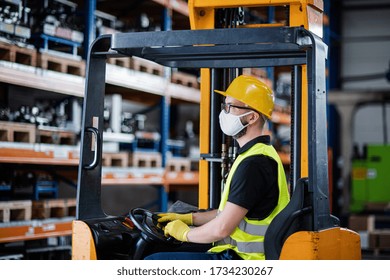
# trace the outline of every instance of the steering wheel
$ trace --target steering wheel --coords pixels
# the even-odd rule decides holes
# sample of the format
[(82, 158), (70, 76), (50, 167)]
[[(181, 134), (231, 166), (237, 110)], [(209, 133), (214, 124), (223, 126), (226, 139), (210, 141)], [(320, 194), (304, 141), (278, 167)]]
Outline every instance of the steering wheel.
[(133, 255), (133, 260), (139, 260), (143, 259), (145, 250), (148, 245), (153, 242), (158, 242), (167, 244), (170, 246), (176, 246), (182, 243), (171, 237), (166, 237), (163, 230), (158, 225), (158, 217), (150, 211), (142, 208), (133, 208), (129, 213), (129, 217), (137, 229), (140, 230), (141, 236), (138, 240), (135, 246), (135, 251)]
[(174, 243), (175, 239), (172, 237), (166, 237), (163, 230), (157, 226), (158, 224), (157, 218), (155, 214), (154, 214), (148, 210), (141, 208), (133, 208), (129, 213), (129, 217), (137, 228), (141, 231), (141, 235), (147, 241), (154, 241), (168, 243)]

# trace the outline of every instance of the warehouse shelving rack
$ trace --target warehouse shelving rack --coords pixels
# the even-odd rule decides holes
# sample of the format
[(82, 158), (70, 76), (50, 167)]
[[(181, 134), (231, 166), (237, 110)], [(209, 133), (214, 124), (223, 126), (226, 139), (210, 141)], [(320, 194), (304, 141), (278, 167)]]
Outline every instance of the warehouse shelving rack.
[[(128, 69), (107, 63), (107, 70), (106, 83), (110, 87), (129, 89), (131, 93), (126, 93), (126, 98), (131, 99), (131, 95), (146, 94), (154, 99), (160, 99), (161, 105), (164, 109), (162, 120), (163, 137), (168, 138), (169, 120), (169, 103), (173, 100), (198, 104), (200, 100), (199, 90), (172, 83), (165, 77), (161, 77)], [(14, 61), (0, 61), (0, 81), (5, 84), (15, 85), (45, 92), (52, 92), (66, 96), (71, 96), (84, 99), (85, 85), (85, 77), (56, 72), (36, 67), (34, 60), (30, 65), (20, 64)], [(26, 144), (21, 148), (0, 147), (0, 163), (11, 166), (25, 166), (30, 169), (43, 169), (56, 170), (62, 178), (66, 177), (71, 184), (77, 181), (77, 168), (79, 164), (78, 153), (70, 152), (68, 156), (58, 158), (55, 154), (39, 149), (39, 145), (33, 144)], [(167, 196), (169, 192), (175, 190), (180, 186), (197, 187), (199, 180), (199, 172), (169, 172), (163, 173), (159, 171), (143, 176), (132, 176), (133, 172), (129, 172), (126, 176), (115, 176), (115, 173), (106, 172), (107, 176), (102, 179), (102, 186), (118, 185), (122, 186), (143, 185), (151, 185), (158, 186), (158, 191), (160, 210), (167, 209)], [(70, 235), (71, 229), (71, 221), (49, 220), (36, 224), (26, 223), (25, 225), (12, 223), (0, 226), (0, 243), (12, 242)], [(172, 9), (184, 16), (188, 16), (188, 11), (184, 1), (153, 1), (165, 7), (164, 29), (168, 30), (172, 27), (167, 9)], [(276, 114), (275, 118), (279, 116), (282, 120), (289, 121), (289, 115)], [(90, 5), (92, 1), (88, 1), (86, 9), (95, 9), (95, 5)], [(284, 155), (285, 164), (289, 163), (289, 155)], [(163, 145), (161, 153), (165, 154), (167, 147)], [(32, 146), (26, 150), (26, 145)], [(178, 7), (175, 2), (180, 2)]]

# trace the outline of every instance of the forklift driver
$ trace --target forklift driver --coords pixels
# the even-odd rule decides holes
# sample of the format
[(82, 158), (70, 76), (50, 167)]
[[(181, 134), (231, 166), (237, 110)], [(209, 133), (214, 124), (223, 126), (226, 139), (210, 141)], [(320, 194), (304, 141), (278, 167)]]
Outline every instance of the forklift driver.
[(219, 117), (220, 126), (222, 131), (236, 140), (239, 146), (238, 155), (231, 168), (226, 181), (218, 210), (185, 214), (169, 213), (159, 214), (159, 222), (165, 225), (164, 231), (166, 236), (171, 236), (180, 241), (204, 244), (214, 244), (207, 252), (159, 252), (146, 257), (149, 260), (165, 260), (169, 259), (192, 260), (220, 260), (235, 259), (256, 260), (265, 259), (264, 250), (264, 238), (266, 230), (273, 219), (289, 202), (289, 193), (283, 166), (277, 152), (271, 144), (269, 135), (263, 135), (263, 128), (266, 120), (271, 118), (274, 105), (273, 93), (264, 83), (253, 77), (242, 75), (234, 79), (226, 91), (214, 90), (225, 97)]

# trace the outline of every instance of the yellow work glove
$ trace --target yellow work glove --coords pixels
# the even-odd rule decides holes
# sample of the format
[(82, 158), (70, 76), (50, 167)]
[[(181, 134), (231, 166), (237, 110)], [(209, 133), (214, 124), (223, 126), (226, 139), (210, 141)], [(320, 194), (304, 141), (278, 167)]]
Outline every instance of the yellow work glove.
[(177, 220), (181, 220), (183, 222), (188, 225), (193, 225), (193, 222), (192, 213), (185, 214), (169, 213), (162, 213), (157, 215), (159, 216), (158, 222), (160, 223), (169, 222)]
[(188, 241), (187, 236), (187, 235), (190, 230), (189, 226), (180, 220), (174, 220), (176, 221), (169, 222), (165, 227), (164, 232), (165, 236), (169, 236), (173, 237), (177, 240), (186, 242)]

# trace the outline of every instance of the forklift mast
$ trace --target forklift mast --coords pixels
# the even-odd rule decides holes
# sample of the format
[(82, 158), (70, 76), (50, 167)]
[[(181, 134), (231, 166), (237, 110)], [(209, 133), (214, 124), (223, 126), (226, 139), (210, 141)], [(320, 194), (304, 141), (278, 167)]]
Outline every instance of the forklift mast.
[[(309, 106), (307, 72), (307, 64), (291, 66), (293, 79), (292, 83), (291, 104), (296, 107), (292, 109), (291, 122), (292, 126), (291, 145), (291, 164), (290, 189), (294, 190), (297, 179), (304, 177), (309, 177), (309, 186), (318, 188), (319, 201), (328, 201), (327, 145), (326, 132), (326, 107), (325, 66), (320, 64), (326, 59), (327, 48), (324, 44), (324, 56), (318, 59), (316, 73), (318, 80), (317, 86), (323, 100), (316, 108)], [(196, 30), (204, 29), (235, 28), (294, 27), (303, 27), (320, 38), (322, 37), (323, 8), (323, 1), (305, 0), (271, 0), (267, 1), (257, 0), (230, 1), (218, 0), (214, 1), (196, 0), (188, 0), (191, 29)], [(224, 178), (228, 172), (228, 167), (235, 157), (234, 153), (236, 149), (232, 139), (221, 134), (219, 129), (218, 118), (221, 97), (213, 93), (215, 88), (224, 90), (237, 75), (241, 74), (242, 68), (234, 67), (227, 69), (201, 69), (200, 136), (200, 147), (201, 159), (199, 165), (200, 172), (199, 193), (199, 208), (218, 208)], [(276, 7), (284, 8), (286, 16), (285, 23), (245, 23), (243, 16), (246, 8), (266, 8), (272, 13)], [(315, 149), (315, 153), (309, 153), (309, 130), (313, 132), (315, 138), (319, 140), (320, 145), (312, 145), (310, 149)], [(322, 203), (319, 215), (326, 215), (329, 211), (328, 203)], [(309, 109), (316, 121), (309, 126)]]

